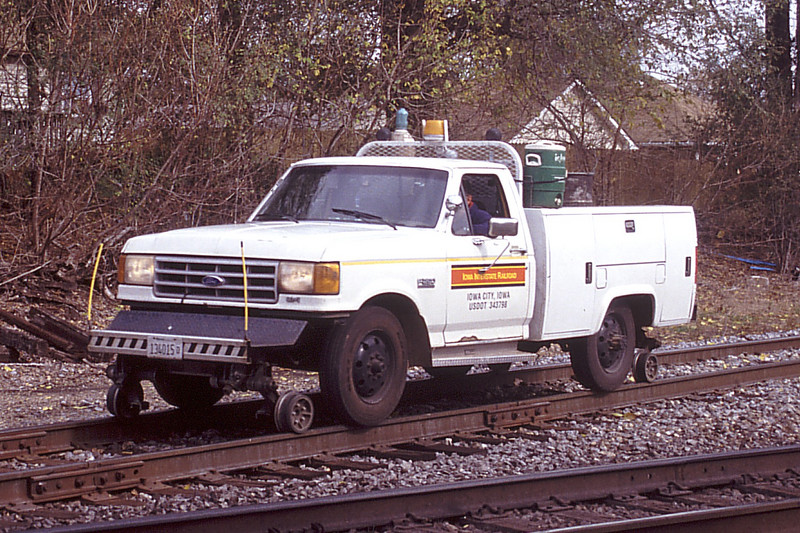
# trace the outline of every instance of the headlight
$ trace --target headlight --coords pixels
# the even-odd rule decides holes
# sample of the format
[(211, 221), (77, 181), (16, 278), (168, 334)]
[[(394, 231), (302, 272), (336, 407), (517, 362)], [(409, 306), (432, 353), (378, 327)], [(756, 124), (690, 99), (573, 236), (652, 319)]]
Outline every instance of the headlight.
[(314, 294), (339, 294), (339, 263), (333, 263), (281, 262), (278, 271), (278, 284), (280, 292), (289, 293)]
[(152, 285), (154, 278), (154, 257), (145, 255), (121, 255), (119, 260), (118, 269), (118, 282), (121, 284), (146, 285)]

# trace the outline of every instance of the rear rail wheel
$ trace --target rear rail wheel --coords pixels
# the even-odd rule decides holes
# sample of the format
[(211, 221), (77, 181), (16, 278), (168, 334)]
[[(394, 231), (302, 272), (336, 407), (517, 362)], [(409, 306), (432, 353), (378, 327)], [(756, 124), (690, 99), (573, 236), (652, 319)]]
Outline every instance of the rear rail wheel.
[(307, 395), (294, 391), (290, 391), (280, 396), (274, 407), (274, 419), (276, 427), (279, 432), (293, 432), (299, 434), (303, 433), (309, 429), (313, 423), (314, 413), (313, 402)]
[(631, 310), (626, 305), (615, 303), (610, 306), (603, 320), (599, 331), (594, 335), (570, 344), (570, 355), (572, 368), (576, 378), (581, 384), (593, 390), (601, 392), (613, 391), (623, 383), (632, 367), (636, 340), (635, 325)]
[(339, 419), (348, 424), (359, 426), (374, 426), (389, 417), (399, 402), (405, 386), (408, 362), (405, 336), (401, 324), (394, 314), (382, 307), (365, 307), (353, 314), (346, 323), (335, 330), (329, 342), (320, 367), (320, 386), (325, 399)]
[(639, 350), (635, 356), (633, 366), (633, 373), (635, 381), (639, 383), (651, 383), (656, 380), (658, 371), (658, 362), (656, 356), (646, 350)]

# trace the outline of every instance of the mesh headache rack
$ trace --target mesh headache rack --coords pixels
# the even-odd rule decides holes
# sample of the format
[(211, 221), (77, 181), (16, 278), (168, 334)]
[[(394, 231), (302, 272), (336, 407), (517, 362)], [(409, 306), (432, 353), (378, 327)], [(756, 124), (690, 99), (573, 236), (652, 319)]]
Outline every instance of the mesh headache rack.
[(496, 162), (508, 167), (515, 182), (519, 183), (523, 182), (523, 168), (521, 159), (517, 151), (510, 145), (504, 142), (484, 140), (485, 141), (373, 141), (366, 144), (357, 152), (356, 156), (413, 157), (442, 158), (461, 159)]

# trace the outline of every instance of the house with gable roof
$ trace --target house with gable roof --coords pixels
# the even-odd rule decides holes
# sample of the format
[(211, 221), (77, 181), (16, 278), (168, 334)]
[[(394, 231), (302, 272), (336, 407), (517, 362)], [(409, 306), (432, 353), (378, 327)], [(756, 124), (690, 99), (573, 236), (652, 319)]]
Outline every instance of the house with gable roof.
[(567, 171), (575, 173), (591, 173), (594, 177), (593, 197), (598, 205), (640, 204), (693, 204), (696, 200), (710, 166), (700, 152), (704, 149), (696, 135), (696, 124), (711, 112), (711, 107), (696, 96), (684, 94), (673, 87), (653, 79), (648, 91), (650, 95), (614, 108), (604, 103), (578, 80), (572, 82), (509, 140), (523, 154), (525, 145), (543, 140), (555, 141), (567, 146)]

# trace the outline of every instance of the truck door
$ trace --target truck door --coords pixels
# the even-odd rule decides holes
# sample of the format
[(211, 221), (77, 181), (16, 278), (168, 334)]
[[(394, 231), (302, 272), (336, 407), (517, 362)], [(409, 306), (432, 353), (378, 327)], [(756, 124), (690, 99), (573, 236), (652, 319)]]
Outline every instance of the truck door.
[(681, 324), (691, 317), (695, 301), (695, 280), (697, 267), (696, 263), (695, 248), (697, 243), (696, 236), (696, 227), (694, 217), (689, 213), (664, 213), (665, 239), (667, 251), (665, 282), (659, 285), (660, 297), (663, 304), (660, 317), (661, 324)]
[(461, 182), (460, 193), (464, 201), (464, 208), (457, 211), (446, 239), (447, 264), (450, 272), (445, 333), (445, 344), (486, 340), (519, 338), (523, 336), (523, 326), (527, 316), (531, 283), (526, 240), (522, 225), (526, 223), (524, 219), (518, 221), (521, 227), (515, 236), (491, 238), (486, 235), (489, 217), (509, 218), (509, 205), (498, 177), (493, 174), (465, 174)]

